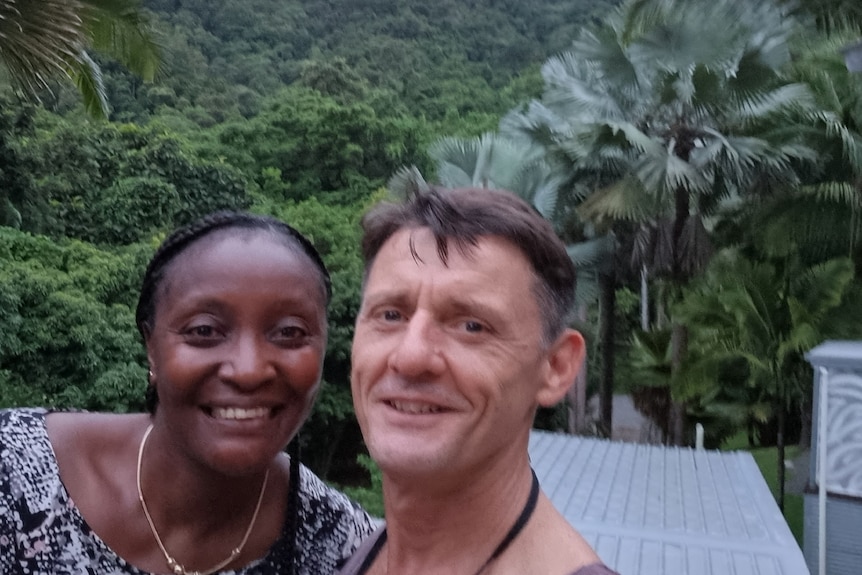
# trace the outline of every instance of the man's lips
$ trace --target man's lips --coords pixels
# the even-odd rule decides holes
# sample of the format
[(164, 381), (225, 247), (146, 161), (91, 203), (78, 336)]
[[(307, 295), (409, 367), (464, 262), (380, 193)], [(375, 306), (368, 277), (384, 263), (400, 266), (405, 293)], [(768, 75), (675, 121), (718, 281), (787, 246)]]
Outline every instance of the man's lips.
[(439, 405), (422, 401), (408, 400), (401, 400), (391, 399), (384, 402), (388, 406), (397, 411), (402, 413), (414, 415), (433, 414), (445, 412), (447, 409)]

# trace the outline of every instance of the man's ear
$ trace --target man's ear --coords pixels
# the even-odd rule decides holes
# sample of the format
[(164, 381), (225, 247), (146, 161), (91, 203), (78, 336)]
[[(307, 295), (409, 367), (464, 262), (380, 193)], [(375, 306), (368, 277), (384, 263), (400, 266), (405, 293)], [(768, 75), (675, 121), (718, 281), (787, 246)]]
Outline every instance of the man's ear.
[(537, 403), (543, 407), (551, 407), (563, 399), (568, 389), (572, 386), (584, 360), (585, 352), (585, 345), (583, 337), (577, 330), (568, 329), (561, 334), (548, 351), (541, 386), (537, 393)]

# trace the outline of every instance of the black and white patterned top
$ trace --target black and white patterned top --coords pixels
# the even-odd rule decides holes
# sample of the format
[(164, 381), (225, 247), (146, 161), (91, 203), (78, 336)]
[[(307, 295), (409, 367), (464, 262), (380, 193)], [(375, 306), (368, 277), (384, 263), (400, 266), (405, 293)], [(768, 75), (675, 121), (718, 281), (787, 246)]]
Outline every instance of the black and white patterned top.
[[(0, 409), (0, 574), (115, 575), (146, 575), (143, 571), (129, 564), (108, 547), (84, 520), (59, 478), (57, 462), (46, 432), (44, 409)], [(331, 575), (375, 527), (369, 516), (341, 493), (328, 487), (307, 468), (301, 467), (297, 573), (301, 575)], [(230, 570), (221, 573), (240, 575), (258, 575), (287, 573), (291, 545), (286, 527), (266, 556), (236, 571)]]

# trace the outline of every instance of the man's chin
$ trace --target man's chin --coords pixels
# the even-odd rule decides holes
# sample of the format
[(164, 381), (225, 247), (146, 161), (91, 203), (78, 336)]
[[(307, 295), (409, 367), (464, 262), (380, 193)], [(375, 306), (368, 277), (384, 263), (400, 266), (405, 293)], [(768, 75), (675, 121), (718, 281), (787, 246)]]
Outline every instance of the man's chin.
[(415, 442), (413, 448), (409, 449), (404, 446), (380, 445), (368, 448), (372, 457), (385, 475), (392, 478), (401, 477), (418, 479), (425, 476), (433, 477), (451, 467), (451, 463), (437, 450), (433, 450), (426, 448), (416, 448)]

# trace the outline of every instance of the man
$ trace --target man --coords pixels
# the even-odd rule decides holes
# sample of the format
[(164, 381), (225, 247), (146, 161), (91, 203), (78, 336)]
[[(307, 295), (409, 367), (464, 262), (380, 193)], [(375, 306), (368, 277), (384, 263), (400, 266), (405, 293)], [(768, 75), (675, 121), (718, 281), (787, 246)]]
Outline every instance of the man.
[(352, 390), (356, 413), (370, 452), (382, 471), (387, 526), (370, 539), (341, 572), (345, 575), (419, 575), (423, 574), (482, 575), (611, 575), (585, 541), (554, 508), (540, 489), (530, 467), (527, 447), (536, 407), (553, 405), (563, 398), (583, 361), (584, 345), (581, 334), (565, 327), (574, 292), (575, 269), (550, 225), (523, 201), (506, 192), (466, 189), (422, 191), (403, 205), (381, 204), (364, 217), (363, 254), (366, 264), (362, 304), (357, 321), (352, 353)]

